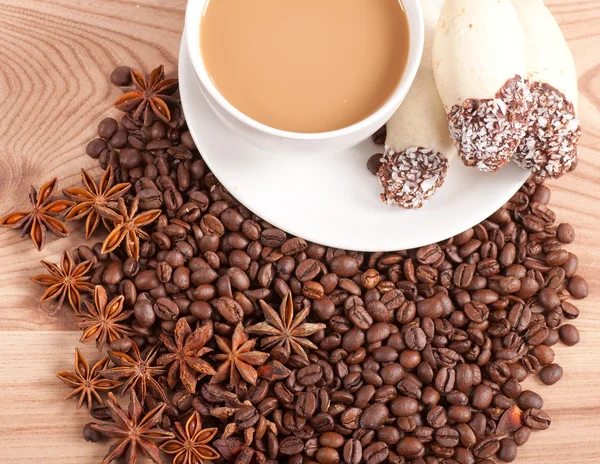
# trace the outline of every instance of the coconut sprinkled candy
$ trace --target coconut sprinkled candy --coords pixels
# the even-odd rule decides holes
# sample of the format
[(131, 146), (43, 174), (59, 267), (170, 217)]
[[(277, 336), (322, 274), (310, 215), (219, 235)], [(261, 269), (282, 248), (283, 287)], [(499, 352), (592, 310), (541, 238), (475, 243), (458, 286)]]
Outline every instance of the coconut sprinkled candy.
[(526, 135), (522, 140), (514, 156), (515, 163), (541, 177), (557, 178), (574, 168), (577, 158), (577, 145), (581, 135), (581, 127), (576, 115), (576, 109), (578, 93), (576, 72), (572, 55), (556, 20), (540, 0), (514, 0), (513, 4), (518, 14), (525, 40), (527, 75), (530, 82), (531, 100)]
[(518, 16), (510, 0), (447, 0), (442, 10), (433, 41), (433, 59), (436, 84), (447, 113), (450, 132), (463, 163), (483, 171), (495, 172), (509, 162), (524, 135), (528, 116), (528, 101), (530, 97), (526, 76), (525, 44)]

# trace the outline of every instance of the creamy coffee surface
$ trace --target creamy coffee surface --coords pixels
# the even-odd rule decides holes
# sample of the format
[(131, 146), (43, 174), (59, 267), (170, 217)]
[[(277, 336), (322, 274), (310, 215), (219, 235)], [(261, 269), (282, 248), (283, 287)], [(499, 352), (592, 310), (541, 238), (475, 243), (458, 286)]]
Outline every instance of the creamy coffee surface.
[(385, 103), (397, 88), (406, 67), (409, 47), (409, 28), (407, 18), (400, 0), (209, 0), (201, 22), (200, 44), (202, 56), (207, 70), (219, 92), (237, 109), (257, 121), (277, 129), (295, 132), (312, 133), (332, 131), (349, 126), (371, 115)]

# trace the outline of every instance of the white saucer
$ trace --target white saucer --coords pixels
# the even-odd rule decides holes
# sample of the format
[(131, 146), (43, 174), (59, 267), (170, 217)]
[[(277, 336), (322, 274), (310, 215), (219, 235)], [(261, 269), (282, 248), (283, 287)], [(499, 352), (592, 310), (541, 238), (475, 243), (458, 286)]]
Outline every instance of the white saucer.
[(238, 200), (260, 217), (289, 233), (320, 244), (349, 250), (372, 251), (388, 251), (412, 248), (444, 240), (482, 221), (503, 205), (520, 187), (528, 177), (528, 172), (511, 163), (496, 174), (486, 174), (465, 166), (457, 159), (451, 164), (445, 184), (423, 208), (418, 210), (407, 210), (382, 204), (379, 196), (382, 190), (376, 177), (367, 170), (366, 163), (370, 156), (383, 150), (369, 140), (354, 148), (335, 155), (307, 157), (297, 157), (284, 153), (276, 155), (262, 151), (230, 131), (211, 110), (198, 86), (184, 41), (182, 40), (179, 63), (179, 83), (182, 102), (190, 131), (206, 163), (221, 182)]

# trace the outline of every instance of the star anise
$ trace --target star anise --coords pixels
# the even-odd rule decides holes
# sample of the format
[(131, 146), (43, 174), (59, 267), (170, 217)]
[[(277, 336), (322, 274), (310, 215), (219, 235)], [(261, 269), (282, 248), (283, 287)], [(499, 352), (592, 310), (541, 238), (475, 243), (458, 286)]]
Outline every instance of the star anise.
[(79, 400), (77, 406), (78, 410), (87, 399), (88, 408), (91, 412), (94, 400), (101, 406), (105, 406), (99, 392), (104, 391), (109, 391), (121, 385), (121, 382), (105, 379), (100, 376), (100, 372), (106, 367), (109, 361), (108, 356), (99, 361), (90, 369), (89, 365), (82, 353), (76, 347), (75, 360), (75, 372), (58, 372), (57, 377), (73, 390), (62, 399), (67, 400), (79, 395)]
[(131, 355), (124, 353), (112, 351), (108, 351), (109, 357), (115, 366), (104, 370), (100, 373), (106, 378), (112, 380), (124, 380), (122, 396), (131, 390), (134, 390), (141, 401), (145, 400), (148, 390), (156, 397), (165, 402), (167, 401), (164, 390), (155, 378), (166, 374), (166, 369), (161, 366), (156, 366), (154, 362), (160, 345), (158, 344), (151, 348), (143, 358), (136, 343), (132, 341)]
[(40, 262), (50, 274), (42, 274), (31, 277), (31, 280), (44, 287), (49, 287), (45, 292), (40, 299), (41, 302), (54, 299), (59, 299), (58, 307), (61, 307), (66, 296), (70, 305), (76, 313), (80, 313), (81, 309), (81, 297), (80, 292), (92, 292), (95, 286), (88, 282), (91, 277), (86, 275), (94, 262), (90, 260), (83, 262), (75, 266), (74, 262), (68, 252), (64, 251), (63, 256), (61, 260), (60, 267), (53, 263), (42, 260)]
[(155, 444), (174, 438), (173, 434), (156, 426), (161, 423), (163, 414), (166, 404), (160, 404), (144, 415), (142, 406), (136, 395), (132, 390), (127, 413), (122, 409), (113, 394), (109, 392), (109, 398), (106, 403), (114, 423), (92, 424), (91, 428), (106, 436), (119, 439), (111, 448), (101, 464), (109, 464), (124, 456), (128, 464), (137, 464), (140, 452), (156, 464), (161, 464), (165, 461), (161, 459), (159, 447)]
[(84, 331), (80, 341), (84, 343), (95, 339), (98, 350), (101, 350), (105, 344), (132, 334), (131, 330), (127, 325), (122, 323), (130, 317), (133, 311), (123, 311), (124, 296), (120, 295), (109, 302), (107, 293), (103, 286), (97, 285), (94, 289), (94, 302), (85, 301), (89, 313), (81, 313), (78, 317), (78, 327)]
[(126, 254), (138, 261), (139, 257), (139, 239), (150, 240), (150, 236), (140, 228), (152, 223), (159, 217), (162, 212), (160, 209), (149, 210), (136, 215), (138, 209), (139, 201), (137, 197), (132, 202), (128, 211), (125, 203), (122, 198), (118, 198), (118, 204), (119, 214), (112, 210), (106, 207), (100, 206), (96, 208), (98, 213), (103, 217), (113, 222), (113, 229), (104, 241), (101, 253), (108, 253), (115, 250), (124, 240)]
[(120, 98), (115, 101), (114, 106), (120, 110), (126, 112), (134, 111), (133, 116), (134, 120), (142, 122), (146, 126), (150, 124), (152, 119), (152, 113), (165, 122), (169, 122), (171, 118), (171, 114), (167, 102), (174, 102), (178, 100), (173, 95), (177, 89), (178, 79), (165, 79), (164, 68), (162, 65), (152, 71), (149, 77), (145, 77), (142, 73), (132, 70), (131, 75), (134, 86), (124, 89), (125, 93)]
[(248, 336), (244, 331), (243, 325), (240, 322), (236, 327), (230, 341), (217, 335), (214, 336), (218, 346), (223, 353), (212, 356), (217, 361), (223, 361), (218, 368), (216, 374), (211, 378), (211, 383), (221, 383), (228, 379), (230, 388), (234, 386), (240, 382), (240, 376), (248, 383), (255, 385), (258, 377), (257, 370), (252, 366), (259, 366), (265, 363), (270, 354), (257, 351), (252, 351), (256, 343), (256, 339), (250, 340)]
[(179, 319), (176, 325), (173, 338), (162, 332), (160, 339), (163, 343), (169, 352), (163, 355), (157, 360), (157, 364), (164, 366), (170, 365), (167, 380), (168, 384), (171, 388), (175, 388), (180, 378), (183, 385), (187, 391), (193, 394), (196, 390), (197, 378), (197, 372), (203, 376), (216, 374), (216, 372), (210, 364), (200, 357), (213, 350), (205, 346), (212, 336), (212, 327), (207, 325), (199, 328), (192, 332), (191, 328), (185, 317)]
[(216, 460), (220, 457), (219, 453), (209, 444), (218, 432), (218, 428), (213, 428), (203, 429), (200, 415), (196, 410), (186, 422), (185, 429), (180, 422), (176, 422), (174, 426), (175, 430), (175, 438), (164, 443), (160, 449), (170, 455), (175, 455), (173, 459), (173, 464), (202, 464), (206, 461)]
[(56, 218), (74, 205), (74, 202), (67, 200), (55, 200), (54, 195), (57, 185), (57, 179), (55, 178), (42, 186), (38, 193), (32, 185), (29, 198), (33, 208), (31, 211), (23, 212), (19, 211), (10, 213), (0, 219), (0, 226), (4, 226), (15, 229), (22, 228), (21, 237), (29, 231), (32, 240), (38, 251), (42, 250), (45, 244), (46, 238), (46, 231), (49, 230), (58, 236), (63, 237), (69, 235), (69, 231), (63, 222)]
[(264, 349), (269, 349), (275, 346), (283, 346), (289, 351), (293, 351), (308, 361), (308, 357), (304, 348), (317, 349), (318, 347), (312, 342), (307, 337), (326, 327), (323, 323), (303, 323), (310, 311), (308, 307), (300, 311), (294, 318), (294, 313), (293, 302), (291, 292), (284, 297), (279, 309), (279, 314), (272, 308), (262, 300), (260, 302), (266, 321), (254, 325), (246, 328), (246, 332), (264, 337), (261, 341), (261, 347)]
[(81, 171), (83, 188), (79, 188), (75, 187), (63, 190), (64, 195), (78, 203), (64, 216), (68, 220), (78, 220), (87, 216), (85, 227), (86, 238), (90, 237), (96, 229), (100, 221), (100, 217), (97, 212), (97, 206), (117, 207), (117, 200), (125, 194), (131, 187), (131, 183), (122, 183), (114, 185), (112, 166), (109, 165), (102, 177), (98, 185), (88, 172), (83, 169)]

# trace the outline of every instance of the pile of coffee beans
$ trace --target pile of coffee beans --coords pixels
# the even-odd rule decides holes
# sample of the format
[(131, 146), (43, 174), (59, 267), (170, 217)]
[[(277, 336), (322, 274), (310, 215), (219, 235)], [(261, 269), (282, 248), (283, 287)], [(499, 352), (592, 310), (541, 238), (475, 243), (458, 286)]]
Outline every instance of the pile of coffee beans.
[[(279, 346), (268, 353), (290, 370), (285, 379), (262, 372), (255, 384), (210, 383), (210, 376), (200, 379), (195, 394), (165, 386), (170, 400), (161, 426), (166, 429), (198, 410), (205, 426), (220, 428), (213, 443), (225, 462), (353, 464), (492, 464), (494, 458), (511, 463), (534, 430), (545, 430), (551, 423), (540, 395), (520, 385), (531, 374), (550, 386), (560, 380), (564, 370), (555, 362), (552, 346), (560, 342), (572, 347), (580, 340), (577, 328), (569, 322), (578, 317), (579, 309), (569, 300), (587, 297), (588, 283), (578, 273), (578, 258), (564, 248), (575, 239), (572, 226), (559, 223), (549, 205), (551, 191), (541, 180), (531, 177), (506, 205), (481, 223), (448, 240), (416, 249), (382, 253), (366, 253), (329, 248), (292, 236), (257, 217), (226, 191), (202, 161), (179, 109), (175, 107), (170, 125), (158, 120), (144, 128), (127, 113), (120, 121), (105, 118), (98, 127), (98, 137), (86, 149), (105, 168), (111, 164), (119, 182), (132, 182), (141, 210), (160, 208), (164, 214), (147, 229), (152, 239), (141, 242), (139, 262), (119, 251), (102, 255), (99, 246), (77, 248), (78, 260), (94, 259), (92, 283), (104, 286), (111, 295), (125, 295), (125, 308), (134, 310), (130, 324), (134, 337), (113, 341), (112, 350), (127, 351), (134, 341), (142, 350), (157, 344), (162, 333), (172, 334), (178, 319), (185, 317), (191, 326), (211, 324), (216, 335), (230, 339), (237, 322), (247, 326), (264, 321), (261, 299), (277, 311), (283, 299), (291, 292), (295, 314), (308, 308), (308, 322), (325, 324), (325, 328), (307, 338), (318, 348), (308, 349), (308, 360)], [(227, 424), (235, 424), (235, 433), (222, 437)], [(244, 431), (252, 427), (257, 430), (249, 444)], [(259, 351), (263, 338), (251, 336)], [(207, 345), (219, 351), (213, 339)]]

